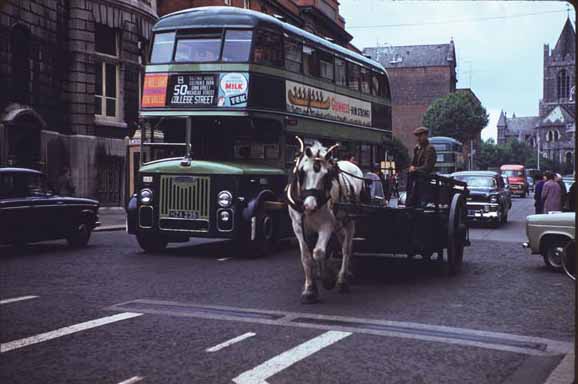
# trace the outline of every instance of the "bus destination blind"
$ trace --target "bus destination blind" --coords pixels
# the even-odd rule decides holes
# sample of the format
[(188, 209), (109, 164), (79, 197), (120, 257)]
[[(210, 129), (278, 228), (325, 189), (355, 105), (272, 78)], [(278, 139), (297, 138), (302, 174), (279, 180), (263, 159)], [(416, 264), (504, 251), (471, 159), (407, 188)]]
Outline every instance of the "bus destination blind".
[(177, 75), (170, 75), (169, 82), (167, 89), (167, 106), (211, 106), (216, 105), (216, 94), (217, 88), (216, 86), (215, 75), (200, 75), (181, 74)]

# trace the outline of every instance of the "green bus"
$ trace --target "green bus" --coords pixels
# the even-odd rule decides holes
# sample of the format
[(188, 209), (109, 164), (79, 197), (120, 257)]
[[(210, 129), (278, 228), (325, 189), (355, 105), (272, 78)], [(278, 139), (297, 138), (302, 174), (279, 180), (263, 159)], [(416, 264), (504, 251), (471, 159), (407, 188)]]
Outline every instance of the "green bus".
[(154, 38), (145, 74), (140, 113), (140, 166), (134, 176), (133, 195), (128, 204), (127, 231), (136, 236), (139, 244), (145, 251), (159, 251), (171, 242), (184, 242), (194, 237), (230, 239), (238, 243), (241, 254), (257, 256), (267, 254), (278, 239), (292, 234), (283, 192), (299, 147), (295, 136), (303, 137), (305, 142), (317, 140), (327, 145), (338, 143), (364, 167), (384, 159), (386, 142), (391, 139), (391, 98), (387, 73), (377, 62), (268, 15), (234, 7), (205, 7), (185, 10), (164, 16), (153, 27)]
[(438, 136), (434, 136), (429, 139), (430, 144), (432, 144), (436, 150), (437, 156), (435, 168), (436, 173), (443, 175), (448, 175), (452, 173), (465, 170), (465, 163), (463, 149), (463, 144), (459, 141), (450, 137)]

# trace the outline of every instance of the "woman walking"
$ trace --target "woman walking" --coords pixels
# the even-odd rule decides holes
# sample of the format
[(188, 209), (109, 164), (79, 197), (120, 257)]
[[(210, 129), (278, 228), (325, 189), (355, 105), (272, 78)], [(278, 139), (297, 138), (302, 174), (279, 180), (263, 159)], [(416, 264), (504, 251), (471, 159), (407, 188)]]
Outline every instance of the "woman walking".
[(541, 197), (543, 204), (543, 212), (546, 213), (553, 211), (561, 211), (561, 201), (562, 191), (560, 185), (555, 180), (555, 174), (548, 172), (546, 175), (547, 180), (542, 189)]

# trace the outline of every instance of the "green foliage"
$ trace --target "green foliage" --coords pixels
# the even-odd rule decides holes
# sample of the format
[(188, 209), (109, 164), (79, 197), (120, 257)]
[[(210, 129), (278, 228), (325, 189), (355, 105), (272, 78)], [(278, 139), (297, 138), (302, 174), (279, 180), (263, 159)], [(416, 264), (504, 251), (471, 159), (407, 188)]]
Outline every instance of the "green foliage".
[[(491, 138), (486, 141), (482, 141), (477, 159), (478, 166), (483, 170), (490, 169), (497, 169), (504, 164), (519, 164), (523, 165), (527, 168), (537, 168), (537, 151), (525, 142), (511, 141), (505, 144), (497, 145)], [(563, 172), (563, 166), (548, 159), (541, 156), (540, 163), (540, 169), (545, 170), (551, 170), (555, 172)]]
[(410, 166), (409, 165), (411, 160), (409, 155), (408, 150), (405, 146), (402, 141), (395, 137), (393, 139), (385, 144), (385, 148), (389, 155), (393, 157), (396, 163), (396, 169), (404, 169)]
[(466, 93), (456, 92), (435, 100), (430, 106), (423, 117), (423, 125), (427, 127), (431, 130), (431, 136), (446, 136), (451, 137), (463, 142), (472, 137), (477, 135), (487, 124), (489, 120), (489, 116), (486, 112), (485, 108), (475, 99), (470, 95)]

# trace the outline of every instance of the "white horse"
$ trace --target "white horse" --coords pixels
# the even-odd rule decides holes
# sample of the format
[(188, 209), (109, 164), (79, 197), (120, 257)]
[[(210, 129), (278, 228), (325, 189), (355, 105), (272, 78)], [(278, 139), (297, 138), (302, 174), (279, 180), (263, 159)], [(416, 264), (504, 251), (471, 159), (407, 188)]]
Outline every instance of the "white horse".
[[(300, 246), (301, 258), (305, 275), (305, 283), (300, 302), (307, 304), (318, 302), (318, 291), (315, 278), (321, 278), (325, 288), (330, 289), (337, 285), (340, 292), (347, 292), (349, 288), (347, 279), (349, 275), (349, 266), (352, 249), (352, 243), (355, 229), (354, 222), (344, 215), (334, 209), (334, 203), (346, 201), (359, 201), (364, 184), (362, 171), (353, 163), (346, 161), (334, 162), (331, 158), (331, 151), (338, 146), (336, 144), (328, 149), (317, 142), (305, 149), (302, 140), (297, 137), (301, 145), (300, 155), (296, 161), (292, 177), (286, 191), (292, 225)], [(341, 267), (336, 279), (327, 266), (326, 249), (334, 233), (341, 245), (342, 255)], [(318, 234), (315, 246), (311, 250), (307, 241), (311, 234)]]

